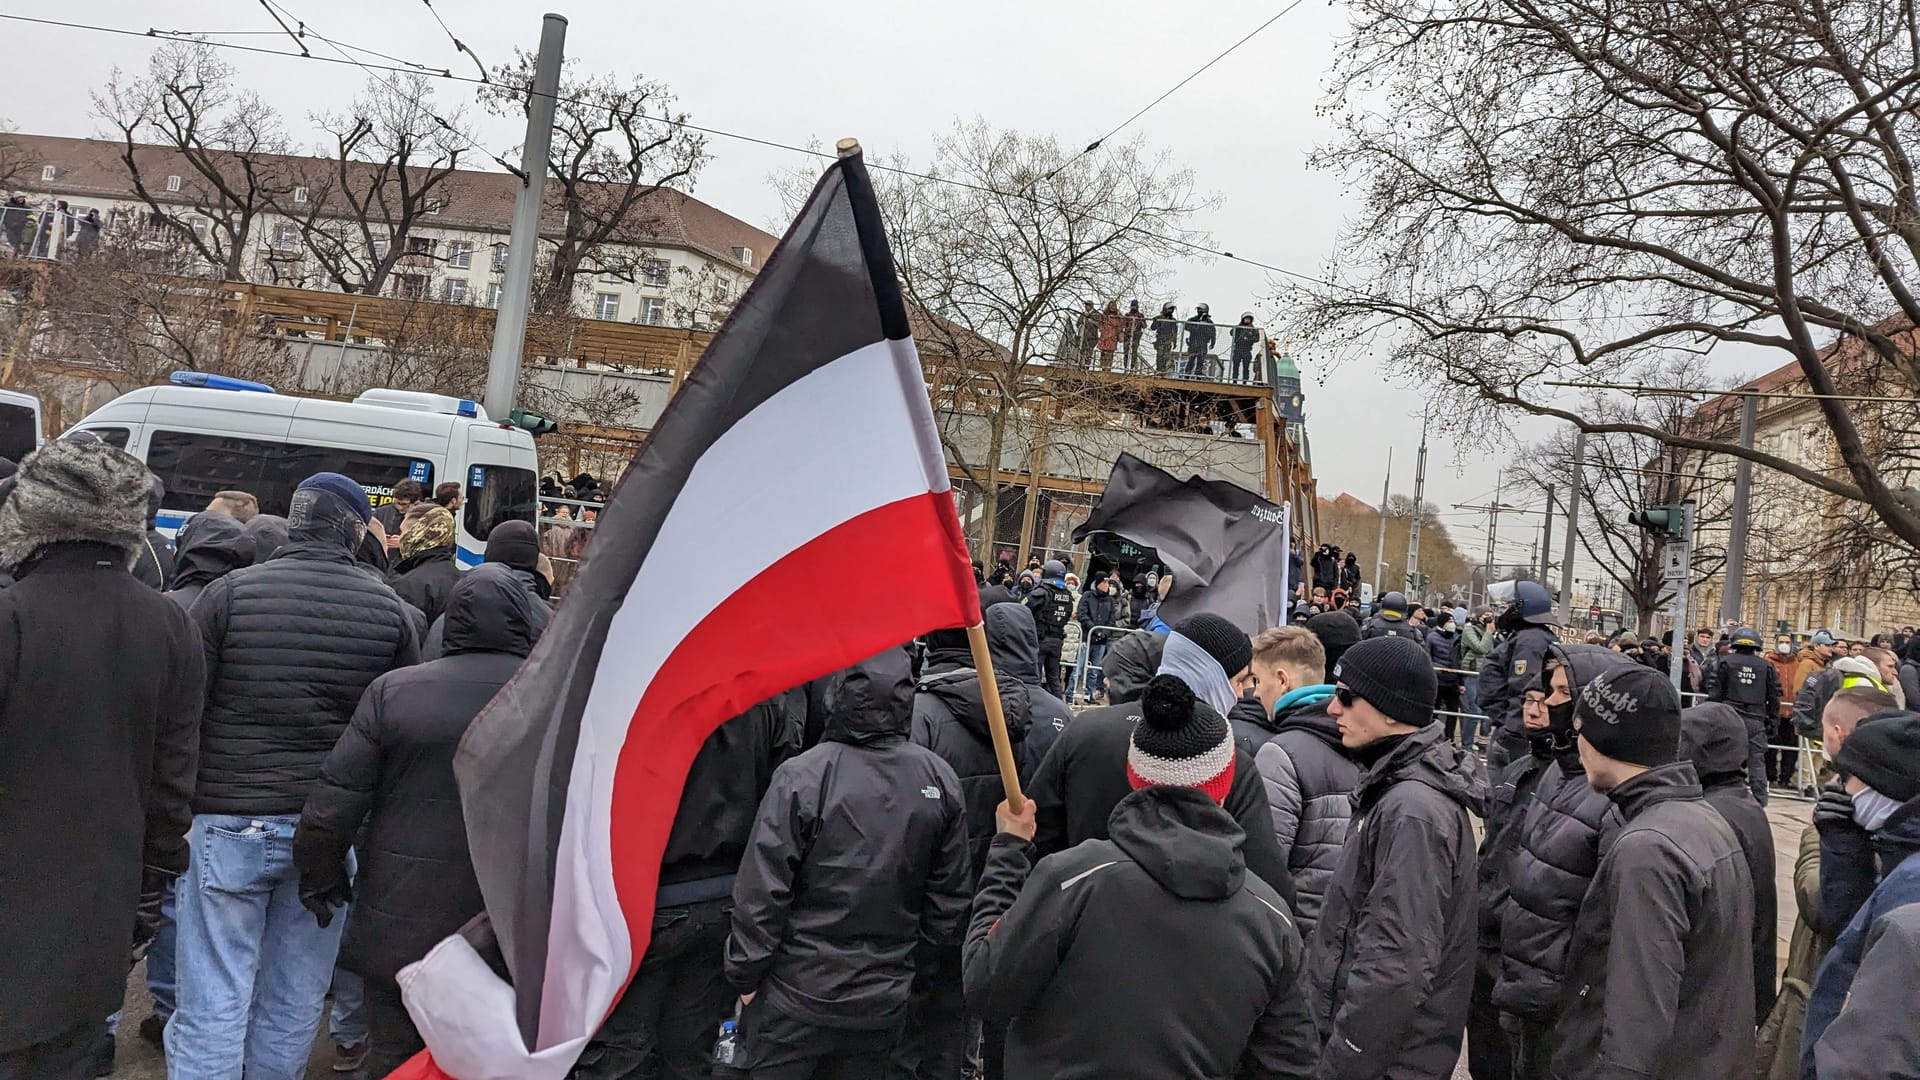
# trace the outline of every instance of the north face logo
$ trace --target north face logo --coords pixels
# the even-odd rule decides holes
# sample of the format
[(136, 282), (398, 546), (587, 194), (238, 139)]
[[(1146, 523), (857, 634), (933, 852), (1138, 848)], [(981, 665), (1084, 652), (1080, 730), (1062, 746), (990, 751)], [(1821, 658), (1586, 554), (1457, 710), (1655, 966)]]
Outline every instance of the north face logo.
[(921, 789), (921, 794), (926, 798), (932, 800), (941, 800), (942, 794), (939, 788), (935, 786), (930, 785)]

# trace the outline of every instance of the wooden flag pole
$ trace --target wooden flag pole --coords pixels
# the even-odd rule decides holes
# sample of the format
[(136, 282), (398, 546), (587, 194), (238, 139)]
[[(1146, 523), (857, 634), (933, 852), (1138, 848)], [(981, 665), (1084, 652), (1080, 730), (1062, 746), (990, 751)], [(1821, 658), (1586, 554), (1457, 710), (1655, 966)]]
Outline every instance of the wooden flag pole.
[(1009, 807), (1016, 814), (1024, 812), (1025, 800), (1020, 783), (990, 655), (984, 623), (969, 627), (967, 631), (974, 665), (978, 676), (992, 743)]

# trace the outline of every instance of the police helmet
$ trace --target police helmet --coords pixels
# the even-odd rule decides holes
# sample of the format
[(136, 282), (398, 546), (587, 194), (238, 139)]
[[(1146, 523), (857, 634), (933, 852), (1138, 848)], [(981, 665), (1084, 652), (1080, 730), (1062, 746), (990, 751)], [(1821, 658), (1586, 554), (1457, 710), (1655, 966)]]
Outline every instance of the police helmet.
[(1731, 645), (1736, 648), (1748, 648), (1757, 650), (1762, 647), (1762, 643), (1756, 631), (1752, 628), (1743, 626), (1737, 629), (1731, 639)]
[(1523, 580), (1515, 583), (1515, 602), (1518, 607), (1518, 614), (1523, 622), (1539, 625), (1555, 625), (1552, 597), (1543, 585), (1533, 581)]

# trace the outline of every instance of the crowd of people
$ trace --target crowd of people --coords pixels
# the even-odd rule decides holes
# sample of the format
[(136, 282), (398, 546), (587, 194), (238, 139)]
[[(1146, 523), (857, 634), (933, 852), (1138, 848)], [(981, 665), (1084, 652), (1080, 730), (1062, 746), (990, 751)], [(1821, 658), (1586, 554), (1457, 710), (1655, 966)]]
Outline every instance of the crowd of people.
[[(1085, 300), (1082, 311), (1068, 323), (1059, 352), (1065, 363), (1092, 370), (1128, 373), (1154, 373), (1164, 377), (1194, 378), (1243, 384), (1265, 383), (1261, 361), (1273, 348), (1251, 312), (1244, 312), (1236, 324), (1223, 328), (1213, 321), (1208, 304), (1198, 304), (1190, 315), (1182, 320), (1174, 303), (1165, 303), (1157, 315), (1148, 316), (1137, 299), (1129, 301), (1124, 312), (1112, 299), (1099, 309), (1093, 300)], [(1151, 362), (1143, 355), (1143, 344), (1152, 346)], [(1214, 354), (1217, 343), (1225, 346), (1225, 357)]]
[(47, 199), (36, 208), (24, 194), (14, 194), (0, 204), (0, 238), (14, 256), (54, 259), (61, 258), (86, 258), (98, 249), (104, 222), (97, 208), (89, 208), (83, 213), (76, 213), (65, 200)]
[[(1161, 577), (1136, 609), (1105, 570), (1074, 601), (1064, 560), (1041, 561), (1030, 589), (976, 572), (995, 684), (989, 694), (964, 629), (939, 630), (750, 708), (708, 737), (686, 777), (659, 871), (652, 934), (634, 979), (571, 1069), (571, 1077), (1178, 1077), (1448, 1078), (1465, 1052), (1473, 1077), (1890, 1077), (1920, 1070), (1914, 1010), (1920, 979), (1920, 717), (1822, 643), (1806, 658), (1827, 763), (1794, 876), (1798, 924), (1783, 978), (1776, 978), (1773, 843), (1751, 779), (1751, 723), (1775, 708), (1754, 635), (1737, 627), (1704, 678), (1709, 700), (1686, 709), (1665, 674), (1615, 648), (1564, 641), (1537, 585), (1478, 625), (1485, 659), (1472, 669), (1458, 617), (1389, 594), (1365, 618), (1341, 601), (1255, 634), (1213, 613), (1160, 621)], [(380, 1077), (422, 1047), (399, 993), (397, 972), (482, 911), (452, 761), (463, 731), (531, 649), (551, 615), (538, 533), (528, 521), (494, 526), (481, 567), (453, 568), (450, 509), (403, 482), (378, 509), (353, 479), (323, 472), (300, 483), (285, 519), (263, 514), (247, 492), (223, 492), (181, 529), (157, 588), (132, 573), (152, 544), (156, 485), (139, 461), (99, 442), (54, 442), (25, 460), (0, 491), (0, 837), (0, 944), (16, 977), (0, 982), (0, 1076), (58, 1080), (106, 1074), (131, 958), (145, 955), (155, 1038), (174, 1077), (302, 1077), (325, 1018), (340, 1069)], [(1103, 655), (1105, 704), (1074, 713), (1058, 696), (1060, 626), (1080, 616), (1125, 629)], [(1444, 726), (1454, 694), (1441, 675), (1469, 671), (1491, 730), (1465, 743)], [(999, 700), (1024, 798), (1008, 797), (995, 753), (990, 701)]]

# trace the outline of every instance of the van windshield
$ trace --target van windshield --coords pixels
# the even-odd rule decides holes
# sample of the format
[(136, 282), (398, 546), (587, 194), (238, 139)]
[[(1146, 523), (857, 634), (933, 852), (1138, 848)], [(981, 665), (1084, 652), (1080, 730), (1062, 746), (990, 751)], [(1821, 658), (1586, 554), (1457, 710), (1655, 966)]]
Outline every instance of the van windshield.
[(9, 403), (0, 405), (0, 455), (17, 463), (37, 448), (39, 434), (34, 410), (29, 407)]
[(464, 521), (467, 532), (484, 541), (494, 526), (509, 520), (534, 521), (538, 494), (535, 476), (531, 470), (500, 465), (473, 465), (468, 469)]
[(412, 477), (431, 489), (434, 465), (428, 460), (354, 449), (266, 441), (192, 432), (154, 431), (150, 439), (146, 465), (166, 486), (162, 509), (191, 512), (203, 510), (216, 493), (227, 489), (253, 493), (263, 513), (286, 516), (294, 490), (301, 481), (318, 472), (340, 472), (361, 484), (376, 505), (390, 497), (392, 484)]

